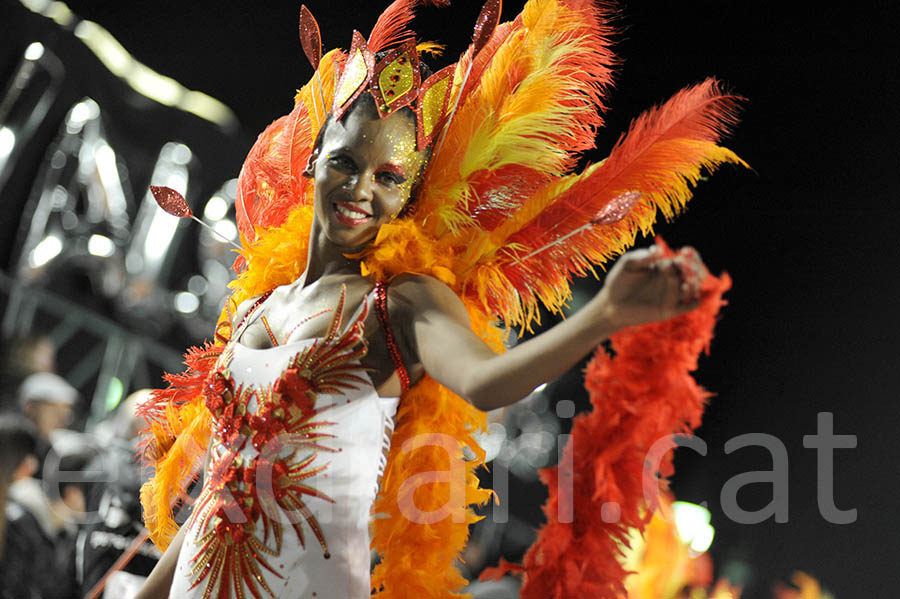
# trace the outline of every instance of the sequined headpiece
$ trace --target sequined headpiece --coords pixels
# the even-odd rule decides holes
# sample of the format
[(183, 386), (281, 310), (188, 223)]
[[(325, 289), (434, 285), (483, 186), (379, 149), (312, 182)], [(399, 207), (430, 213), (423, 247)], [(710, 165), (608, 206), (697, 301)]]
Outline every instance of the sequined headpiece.
[[(418, 52), (412, 32), (404, 29), (412, 14), (412, 9), (420, 3), (450, 4), (445, 0), (396, 0), (380, 17), (367, 41), (358, 31), (354, 31), (350, 51), (342, 64), (336, 66), (337, 78), (331, 110), (334, 119), (339, 120), (362, 93), (369, 93), (373, 98), (380, 118), (384, 118), (404, 107), (411, 107), (417, 118), (417, 149), (422, 150), (433, 143), (445, 124), (451, 119), (453, 110), (448, 107), (457, 64), (445, 67), (429, 77), (423, 82), (421, 78)], [(321, 40), (318, 24), (304, 5), (301, 9), (300, 36), (304, 51), (316, 70), (321, 59)], [(476, 41), (483, 29), (493, 30), (499, 16), (499, 0), (489, 0), (476, 25)], [(392, 46), (385, 56), (376, 62), (376, 54)]]
[(340, 119), (356, 99), (363, 93), (371, 93), (380, 117), (384, 118), (404, 107), (412, 106), (417, 118), (417, 144), (419, 151), (431, 144), (445, 118), (455, 66), (451, 65), (439, 71), (421, 83), (418, 55), (414, 42), (408, 41), (391, 51), (376, 63), (374, 54), (368, 47), (366, 41), (358, 31), (354, 31), (352, 44), (348, 58), (344, 64), (335, 90), (332, 114), (335, 119)]

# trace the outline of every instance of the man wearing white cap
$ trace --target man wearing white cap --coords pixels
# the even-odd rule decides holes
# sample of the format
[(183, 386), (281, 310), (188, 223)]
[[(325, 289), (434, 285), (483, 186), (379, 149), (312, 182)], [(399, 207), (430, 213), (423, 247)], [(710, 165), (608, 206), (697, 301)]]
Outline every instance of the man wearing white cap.
[(19, 387), (18, 396), (19, 403), (26, 417), (33, 422), (42, 438), (48, 441), (53, 430), (66, 427), (70, 423), (73, 406), (79, 395), (77, 390), (61, 377), (55, 374), (47, 372), (40, 372), (28, 376)]
[(36, 477), (41, 478), (43, 473), (43, 464), (51, 445), (51, 435), (55, 430), (64, 428), (71, 422), (73, 407), (78, 398), (78, 391), (60, 376), (46, 372), (39, 372), (30, 375), (23, 381), (18, 390), (18, 401), (24, 415), (34, 424), (38, 434), (37, 456), (40, 463)]

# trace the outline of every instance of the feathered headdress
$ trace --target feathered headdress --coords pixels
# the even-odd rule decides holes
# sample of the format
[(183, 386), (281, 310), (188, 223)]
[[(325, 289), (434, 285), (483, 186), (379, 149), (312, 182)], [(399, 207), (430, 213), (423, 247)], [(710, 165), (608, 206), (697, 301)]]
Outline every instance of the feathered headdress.
[[(539, 304), (558, 311), (569, 297), (572, 277), (585, 274), (631, 245), (639, 232), (648, 233), (659, 212), (669, 218), (683, 208), (702, 172), (727, 162), (745, 164), (732, 152), (716, 143), (735, 121), (736, 98), (722, 93), (714, 79), (693, 86), (636, 119), (603, 161), (572, 174), (583, 152), (593, 147), (616, 59), (610, 48), (612, 3), (593, 0), (529, 0), (515, 21), (499, 24), (500, 0), (488, 0), (478, 19), (472, 43), (458, 61), (421, 83), (415, 63), (428, 45), (415, 46), (415, 36), (407, 27), (419, 0), (395, 0), (377, 22), (367, 40), (356, 31), (348, 54), (336, 49), (322, 56), (318, 26), (304, 7), (301, 11), (301, 43), (316, 72), (296, 95), (294, 111), (272, 123), (258, 138), (242, 167), (235, 206), (244, 249), (235, 266), (241, 274), (234, 284), (233, 305), (297, 278), (304, 271), (312, 212), (312, 184), (301, 175), (329, 106), (338, 117), (361, 93), (372, 93), (382, 116), (407, 105), (417, 113), (419, 141), (435, 148), (412, 210), (383, 227), (361, 255), (362, 274), (385, 280), (406, 272), (434, 276), (452, 288), (466, 304), (474, 330), (499, 352), (503, 347), (494, 322), (527, 328), (537, 319)], [(467, 506), (486, 501), (491, 493), (478, 488), (475, 472), (485, 455), (472, 436), (483, 425), (485, 416), (426, 376), (406, 394), (400, 405), (389, 463), (375, 507), (373, 547), (383, 556), (372, 577), (378, 596), (448, 598), (465, 583), (453, 564), (466, 541), (468, 524), (478, 519)], [(177, 495), (194, 443), (176, 443), (179, 432), (189, 430), (193, 440), (209, 417), (198, 409), (189, 423), (183, 410), (195, 404), (205, 352), (194, 352), (189, 363), (195, 376), (174, 379), (145, 410), (154, 423), (157, 476), (143, 489), (148, 520), (159, 542), (172, 530), (167, 506)], [(465, 462), (466, 500), (436, 522), (414, 523), (402, 515), (401, 500), (412, 500), (423, 513), (440, 509), (456, 497), (447, 483), (422, 484), (410, 499), (405, 482), (428, 472), (447, 471), (452, 460), (462, 460), (465, 446), (477, 457)], [(460, 450), (452, 456), (442, 447), (412, 447), (405, 442), (434, 431), (457, 437)], [(389, 51), (376, 65), (375, 52)]]

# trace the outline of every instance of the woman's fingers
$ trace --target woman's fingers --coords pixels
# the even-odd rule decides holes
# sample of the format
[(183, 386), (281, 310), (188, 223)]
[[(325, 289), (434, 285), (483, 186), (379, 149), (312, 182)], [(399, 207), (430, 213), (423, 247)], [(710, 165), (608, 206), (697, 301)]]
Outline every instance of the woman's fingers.
[(682, 275), (682, 269), (676, 258), (669, 258), (663, 266), (664, 277), (665, 275), (664, 292), (661, 308), (665, 311), (671, 306), (682, 302), (684, 297), (683, 294), (685, 292), (683, 288), (684, 281)]
[[(697, 251), (689, 245), (665, 256), (660, 246), (652, 247), (631, 251), (624, 255), (610, 272), (608, 280), (612, 300), (621, 304), (622, 308), (634, 311), (636, 321), (643, 322), (668, 319), (689, 312), (701, 304), (703, 281), (708, 273)], [(627, 273), (626, 277), (617, 276)]]
[(622, 257), (625, 261), (624, 267), (627, 272), (635, 272), (647, 270), (657, 267), (659, 262), (662, 258), (660, 248), (655, 245), (648, 248), (643, 248), (631, 251)]
[(703, 282), (708, 272), (699, 255), (694, 248), (687, 246), (677, 252), (676, 261), (679, 266), (682, 282), (680, 290), (682, 295), (681, 299), (682, 303), (689, 302), (699, 298)]

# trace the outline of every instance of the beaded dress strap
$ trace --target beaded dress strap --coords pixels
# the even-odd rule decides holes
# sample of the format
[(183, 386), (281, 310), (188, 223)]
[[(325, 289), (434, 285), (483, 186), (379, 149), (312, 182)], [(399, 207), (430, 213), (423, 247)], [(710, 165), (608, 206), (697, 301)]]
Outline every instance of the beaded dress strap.
[(247, 320), (256, 310), (263, 302), (267, 300), (272, 293), (273, 293), (274, 289), (272, 289), (267, 291), (258, 298), (250, 307), (244, 315), (241, 320), (237, 327), (239, 330)]
[(403, 362), (401, 353), (393, 335), (389, 319), (387, 307), (387, 292), (386, 287), (383, 281), (377, 281), (374, 288), (376, 315), (383, 330), (389, 354), (393, 362), (401, 384), (401, 393), (405, 393), (410, 388), (410, 381), (408, 372)]
[(232, 329), (216, 362), (216, 370), (224, 368), (231, 362), (235, 346), (246, 328), (251, 323), (247, 320), (259, 307), (263, 303), (270, 297), (275, 289), (270, 289), (258, 298), (250, 307), (241, 319), (237, 326)]

